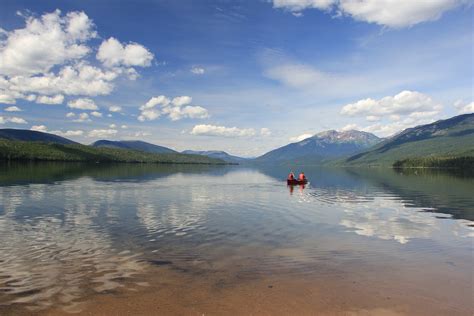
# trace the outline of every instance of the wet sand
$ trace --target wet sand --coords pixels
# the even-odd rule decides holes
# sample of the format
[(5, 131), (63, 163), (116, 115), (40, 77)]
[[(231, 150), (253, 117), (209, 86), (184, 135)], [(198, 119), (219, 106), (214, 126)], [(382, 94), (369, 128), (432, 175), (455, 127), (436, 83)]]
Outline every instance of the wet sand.
[(6, 315), (101, 315), (316, 315), (473, 315), (472, 288), (461, 273), (449, 263), (442, 267), (432, 264), (422, 271), (415, 267), (401, 271), (392, 267), (360, 267), (352, 271), (343, 268), (335, 269), (323, 265), (319, 267), (321, 274), (294, 275), (290, 273), (282, 274), (252, 274), (241, 267), (231, 272), (188, 267), (177, 267), (163, 260), (155, 266), (150, 266), (146, 274), (136, 278), (122, 287), (105, 293), (90, 295), (76, 305), (67, 307), (55, 307), (40, 311), (30, 311), (14, 306), (4, 311)]

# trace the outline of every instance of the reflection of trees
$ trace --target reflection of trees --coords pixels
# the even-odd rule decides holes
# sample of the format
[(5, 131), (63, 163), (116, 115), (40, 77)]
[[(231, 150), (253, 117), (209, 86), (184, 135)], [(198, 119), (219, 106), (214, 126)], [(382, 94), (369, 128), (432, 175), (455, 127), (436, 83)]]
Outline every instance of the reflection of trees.
[(236, 168), (235, 166), (212, 165), (195, 165), (191, 164), (187, 165), (154, 164), (122, 163), (106, 163), (94, 164), (67, 162), (47, 162), (27, 163), (11, 162), (9, 163), (0, 163), (0, 185), (30, 184), (33, 183), (52, 183), (56, 181), (70, 180), (82, 177), (90, 177), (99, 181), (115, 181), (119, 180), (126, 181), (148, 181), (172, 175), (177, 173), (198, 174), (207, 174), (222, 175)]

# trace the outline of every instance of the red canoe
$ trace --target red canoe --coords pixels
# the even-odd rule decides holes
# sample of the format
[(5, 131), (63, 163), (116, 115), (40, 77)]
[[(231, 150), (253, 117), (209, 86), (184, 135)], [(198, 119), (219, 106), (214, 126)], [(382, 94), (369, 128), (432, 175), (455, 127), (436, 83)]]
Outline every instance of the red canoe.
[(294, 180), (287, 179), (287, 185), (304, 185), (308, 183), (307, 179), (303, 180), (293, 179)]

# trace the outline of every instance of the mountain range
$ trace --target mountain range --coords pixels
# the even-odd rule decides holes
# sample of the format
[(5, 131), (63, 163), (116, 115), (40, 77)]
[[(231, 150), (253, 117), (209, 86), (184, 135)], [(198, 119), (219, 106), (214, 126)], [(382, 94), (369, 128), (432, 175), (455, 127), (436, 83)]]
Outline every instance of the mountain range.
[(474, 157), (474, 113), (456, 116), (449, 119), (436, 121), (436, 122), (407, 129), (396, 135), (376, 145), (368, 150), (351, 156), (339, 162), (341, 164), (350, 166), (384, 165), (393, 165), (395, 162), (408, 159), (435, 159), (462, 157)]
[(353, 130), (339, 132), (334, 130), (324, 131), (313, 136), (298, 142), (289, 144), (271, 151), (255, 159), (258, 162), (283, 162), (288, 161), (293, 162), (302, 162), (309, 161), (313, 162), (336, 158), (356, 153), (369, 148), (381, 142), (382, 139), (370, 133)]
[[(79, 144), (68, 139), (55, 135), (36, 131), (9, 129), (0, 129), (0, 138), (6, 141), (37, 142), (70, 146), (77, 145), (88, 154), (83, 156), (88, 158), (92, 147), (101, 151), (92, 153), (98, 157), (108, 151), (126, 160), (120, 153), (133, 153), (134, 158), (138, 153), (173, 155), (184, 161), (193, 157), (203, 156), (214, 161), (223, 161), (231, 163), (280, 163), (302, 164), (307, 163), (326, 164), (344, 166), (390, 166), (399, 165), (447, 166), (446, 161), (452, 163), (453, 159), (461, 159), (463, 165), (471, 165), (474, 155), (474, 114), (465, 114), (428, 124), (409, 128), (392, 137), (385, 139), (380, 138), (370, 133), (355, 130), (345, 131), (340, 131), (331, 130), (319, 133), (301, 141), (283, 146), (254, 159), (247, 159), (231, 155), (223, 151), (200, 151), (186, 150), (181, 153), (169, 148), (141, 141), (121, 141), (99, 140), (88, 146)], [(157, 158), (147, 157), (149, 161)], [(5, 158), (7, 153), (2, 153)]]
[(142, 141), (119, 141), (101, 140), (97, 141), (90, 145), (94, 147), (111, 148), (122, 149), (135, 150), (147, 152), (152, 153), (177, 153), (177, 151), (171, 149), (163, 146), (156, 145)]
[(208, 151), (202, 151), (186, 150), (181, 152), (181, 153), (186, 154), (201, 155), (209, 157), (223, 160), (227, 162), (240, 163), (248, 161), (249, 159), (244, 158), (228, 154), (227, 152), (223, 151), (212, 151), (214, 150)]

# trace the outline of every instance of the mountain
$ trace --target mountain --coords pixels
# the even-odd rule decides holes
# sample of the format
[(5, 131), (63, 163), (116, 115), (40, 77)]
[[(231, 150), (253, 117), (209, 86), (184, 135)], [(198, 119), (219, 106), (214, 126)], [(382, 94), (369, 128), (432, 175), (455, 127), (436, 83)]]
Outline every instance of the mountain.
[(383, 140), (370, 133), (353, 130), (340, 132), (332, 130), (319, 133), (311, 137), (296, 143), (292, 143), (269, 152), (255, 159), (258, 162), (282, 162), (287, 161), (304, 163), (305, 162), (320, 162), (326, 159), (344, 156), (356, 153), (366, 149), (382, 141)]
[(36, 131), (16, 129), (0, 129), (0, 139), (4, 139), (14, 141), (28, 141), (49, 143), (64, 144), (78, 144), (71, 140), (52, 134)]
[(201, 155), (209, 157), (223, 160), (227, 162), (238, 163), (243, 162), (248, 160), (245, 158), (240, 157), (231, 155), (223, 151), (200, 151), (186, 150), (181, 153), (186, 154)]
[(97, 163), (98, 162), (120, 162), (143, 163), (182, 164), (226, 164), (224, 161), (204, 156), (194, 155), (186, 155), (178, 153), (152, 153), (141, 151), (118, 148), (100, 147), (95, 147), (79, 144), (63, 144), (28, 141), (13, 141), (4, 139), (0, 139), (0, 160), (15, 161), (65, 161)]
[(440, 120), (433, 123), (409, 128), (394, 136), (380, 143), (367, 151), (353, 155), (346, 159), (340, 161), (338, 164), (351, 165), (384, 165), (391, 166), (397, 163), (398, 166), (403, 166), (403, 162), (408, 165), (412, 166), (416, 165), (421, 166), (438, 166), (449, 165), (449, 160), (455, 159), (459, 162), (465, 163), (471, 161), (474, 156), (474, 113), (456, 116), (452, 118), (444, 120)]
[(177, 153), (177, 152), (169, 148), (141, 141), (115, 141), (103, 140), (99, 140), (90, 145), (96, 147), (114, 148), (119, 149), (137, 150), (140, 151), (152, 153)]

